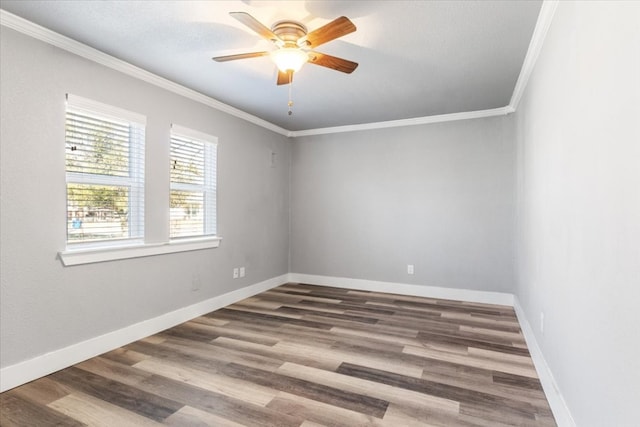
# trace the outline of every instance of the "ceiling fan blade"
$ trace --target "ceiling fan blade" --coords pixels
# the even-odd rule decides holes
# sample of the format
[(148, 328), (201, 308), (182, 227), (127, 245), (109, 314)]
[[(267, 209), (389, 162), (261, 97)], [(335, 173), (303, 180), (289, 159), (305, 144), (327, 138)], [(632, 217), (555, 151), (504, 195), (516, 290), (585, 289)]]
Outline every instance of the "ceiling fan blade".
[(293, 71), (289, 70), (285, 72), (278, 70), (277, 83), (277, 85), (281, 85), (288, 84), (293, 81)]
[(214, 61), (221, 62), (243, 59), (258, 57), (265, 56), (271, 53), (267, 51), (263, 51), (261, 52), (256, 52), (230, 55), (214, 57), (212, 58)]
[(309, 63), (322, 66), (342, 72), (350, 74), (358, 67), (358, 63), (340, 58), (314, 51), (309, 53)]
[(230, 12), (230, 15), (255, 32), (264, 38), (273, 42), (281, 41), (281, 39), (267, 27), (261, 23), (248, 13), (244, 12)]
[(350, 33), (356, 31), (356, 27), (347, 17), (343, 16), (309, 33), (298, 41), (299, 46), (305, 43), (314, 48), (320, 45)]

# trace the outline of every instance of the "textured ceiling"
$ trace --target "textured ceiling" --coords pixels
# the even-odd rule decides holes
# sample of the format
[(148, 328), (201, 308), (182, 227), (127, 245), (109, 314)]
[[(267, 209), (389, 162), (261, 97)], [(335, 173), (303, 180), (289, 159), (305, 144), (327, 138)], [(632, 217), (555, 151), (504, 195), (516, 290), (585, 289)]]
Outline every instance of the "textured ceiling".
[[(509, 103), (525, 57), (541, 6), (541, 1), (196, 1), (3, 1), (0, 6), (7, 11), (288, 130), (296, 131), (500, 108)], [(357, 27), (357, 31), (318, 47), (318, 51), (358, 62), (359, 66), (351, 75), (308, 64), (295, 76), (293, 87), (294, 115), (287, 116), (288, 86), (276, 86), (276, 68), (268, 56), (219, 64), (211, 60), (213, 56), (274, 49), (272, 45), (228, 15), (232, 11), (246, 11), (267, 26), (284, 19), (298, 20), (313, 30), (342, 15), (349, 17)]]

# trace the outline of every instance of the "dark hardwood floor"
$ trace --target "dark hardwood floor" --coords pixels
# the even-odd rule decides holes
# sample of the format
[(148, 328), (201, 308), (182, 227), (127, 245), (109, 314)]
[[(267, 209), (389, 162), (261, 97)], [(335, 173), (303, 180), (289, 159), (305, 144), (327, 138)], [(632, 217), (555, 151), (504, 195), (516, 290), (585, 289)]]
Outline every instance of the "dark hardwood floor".
[(124, 426), (128, 425), (219, 426), (555, 426), (554, 421), (512, 307), (440, 300), (289, 283), (1, 394), (0, 399), (0, 426)]

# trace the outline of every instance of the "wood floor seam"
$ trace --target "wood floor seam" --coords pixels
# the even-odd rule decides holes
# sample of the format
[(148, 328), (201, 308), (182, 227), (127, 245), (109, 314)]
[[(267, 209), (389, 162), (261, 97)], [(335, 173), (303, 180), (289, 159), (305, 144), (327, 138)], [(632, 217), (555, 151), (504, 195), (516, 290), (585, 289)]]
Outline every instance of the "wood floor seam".
[(548, 427), (556, 424), (512, 307), (294, 283), (287, 283), (0, 394), (0, 426), (127, 426), (304, 427), (357, 426), (392, 427), (431, 426), (498, 427), (513, 426)]

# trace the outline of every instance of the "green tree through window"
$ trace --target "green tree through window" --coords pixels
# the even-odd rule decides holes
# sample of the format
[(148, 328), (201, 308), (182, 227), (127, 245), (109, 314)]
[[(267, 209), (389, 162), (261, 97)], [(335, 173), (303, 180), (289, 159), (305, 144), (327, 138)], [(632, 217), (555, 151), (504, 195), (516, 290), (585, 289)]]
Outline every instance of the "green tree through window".
[(214, 137), (174, 125), (171, 133), (170, 164), (171, 190), (170, 195), (170, 238), (216, 235), (216, 145)]
[(69, 100), (66, 117), (67, 230), (67, 241), (70, 243), (142, 238), (144, 179), (144, 125), (135, 121), (127, 120), (127, 116), (135, 113), (123, 112), (121, 117), (113, 115), (123, 111), (74, 96)]

